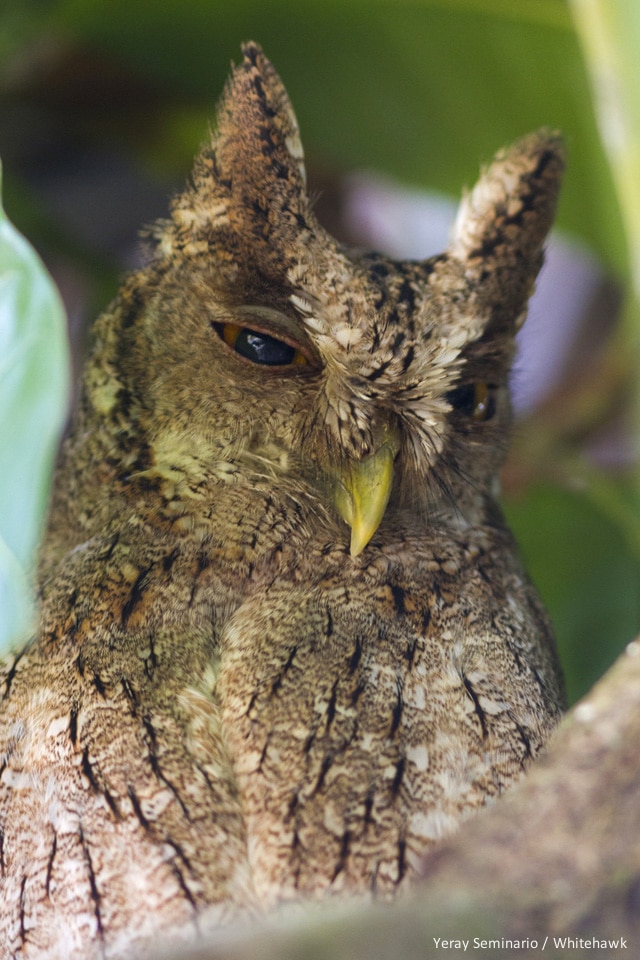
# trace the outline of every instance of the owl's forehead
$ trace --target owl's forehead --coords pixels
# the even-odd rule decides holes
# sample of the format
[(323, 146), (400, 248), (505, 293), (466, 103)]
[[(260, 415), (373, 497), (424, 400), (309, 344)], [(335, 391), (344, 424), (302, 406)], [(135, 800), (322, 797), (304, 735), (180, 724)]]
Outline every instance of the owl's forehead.
[(431, 344), (440, 351), (444, 340), (458, 351), (480, 335), (486, 324), (459, 262), (450, 260), (446, 253), (423, 262), (396, 261), (378, 254), (342, 258), (331, 270), (314, 271), (300, 265), (290, 269), (288, 279), (294, 291), (289, 298), (305, 330), (322, 354), (353, 368), (360, 363), (365, 367), (358, 372), (380, 376), (393, 370), (403, 372), (416, 360), (418, 353), (429, 354)]

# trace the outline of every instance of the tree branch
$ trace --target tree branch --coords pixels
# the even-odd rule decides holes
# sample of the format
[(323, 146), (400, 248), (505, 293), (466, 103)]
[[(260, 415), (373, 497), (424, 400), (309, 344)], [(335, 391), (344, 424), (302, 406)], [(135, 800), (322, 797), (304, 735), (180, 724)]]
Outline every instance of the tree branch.
[[(189, 955), (189, 960), (290, 960), (303, 957), (308, 960), (423, 960), (431, 956), (474, 956), (474, 938), (525, 940), (521, 948), (496, 946), (476, 952), (486, 960), (494, 956), (539, 957), (544, 939), (549, 936), (545, 956), (580, 956), (582, 950), (561, 945), (565, 937), (580, 942), (590, 957), (635, 956), (640, 946), (640, 642), (635, 640), (595, 688), (569, 713), (551, 741), (546, 754), (512, 791), (435, 850), (425, 864), (424, 885), (396, 904), (330, 904), (289, 913), (254, 928), (221, 930)], [(469, 940), (469, 951), (443, 950), (434, 940)], [(627, 940), (627, 947), (594, 946), (592, 941)]]

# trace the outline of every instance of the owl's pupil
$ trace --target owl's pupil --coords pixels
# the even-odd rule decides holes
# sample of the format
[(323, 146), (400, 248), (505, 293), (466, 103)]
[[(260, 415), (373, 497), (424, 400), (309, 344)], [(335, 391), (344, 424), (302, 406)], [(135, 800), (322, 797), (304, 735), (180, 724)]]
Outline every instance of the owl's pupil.
[(495, 387), (482, 380), (475, 383), (462, 385), (447, 393), (446, 398), (453, 408), (462, 414), (476, 421), (487, 421), (495, 415), (496, 410)]
[(235, 351), (247, 359), (257, 363), (268, 365), (287, 365), (292, 363), (295, 353), (295, 348), (284, 342), (270, 336), (247, 329), (243, 329), (235, 342)]
[(254, 329), (230, 322), (220, 323), (212, 322), (212, 326), (219, 336), (232, 350), (251, 362), (258, 364), (277, 367), (293, 366), (297, 368), (307, 366), (309, 362), (302, 348), (291, 345), (285, 341)]

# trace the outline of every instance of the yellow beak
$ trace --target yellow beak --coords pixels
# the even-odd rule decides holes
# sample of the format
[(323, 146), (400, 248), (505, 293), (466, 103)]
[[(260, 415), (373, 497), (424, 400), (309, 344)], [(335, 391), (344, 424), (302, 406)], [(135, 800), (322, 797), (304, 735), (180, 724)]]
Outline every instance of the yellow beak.
[(337, 478), (334, 495), (336, 507), (340, 515), (351, 528), (350, 554), (354, 557), (361, 553), (376, 531), (386, 510), (393, 483), (393, 468), (394, 460), (399, 448), (399, 439), (396, 433), (391, 427), (387, 426), (384, 431), (382, 443), (375, 452), (359, 461), (353, 460), (346, 464)]

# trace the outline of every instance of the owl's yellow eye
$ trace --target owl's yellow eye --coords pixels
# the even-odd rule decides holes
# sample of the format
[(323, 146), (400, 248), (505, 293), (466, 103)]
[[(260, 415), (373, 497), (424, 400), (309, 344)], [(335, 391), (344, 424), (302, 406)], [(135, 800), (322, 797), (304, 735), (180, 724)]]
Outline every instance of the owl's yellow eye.
[(306, 365), (308, 361), (302, 350), (291, 344), (266, 333), (233, 323), (218, 323), (214, 326), (222, 340), (239, 355), (256, 364), (281, 367)]
[(474, 383), (462, 385), (446, 394), (446, 399), (454, 409), (477, 422), (489, 421), (495, 414), (497, 409), (496, 396), (497, 388), (485, 381), (479, 381)]

